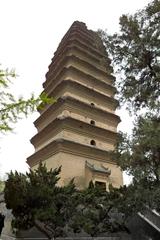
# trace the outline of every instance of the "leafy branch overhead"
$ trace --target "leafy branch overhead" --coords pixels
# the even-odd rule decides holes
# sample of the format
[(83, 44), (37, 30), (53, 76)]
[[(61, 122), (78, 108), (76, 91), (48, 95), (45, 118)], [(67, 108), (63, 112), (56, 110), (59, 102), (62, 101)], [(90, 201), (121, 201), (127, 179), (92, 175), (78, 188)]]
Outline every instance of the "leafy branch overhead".
[(43, 93), (38, 97), (36, 99), (33, 93), (29, 99), (24, 99), (23, 97), (15, 98), (13, 94), (9, 91), (11, 80), (15, 78), (16, 76), (15, 72), (13, 71), (4, 70), (0, 69), (0, 132), (4, 132), (12, 130), (12, 124), (14, 123), (20, 118), (24, 115), (24, 116), (28, 116), (29, 113), (34, 111), (38, 109), (37, 108), (45, 106), (45, 104), (49, 104), (55, 100), (52, 98), (46, 97), (48, 96), (44, 93)]
[(99, 32), (106, 47), (106, 49), (109, 53), (114, 65), (120, 74), (121, 78), (119, 82), (119, 92), (121, 102), (128, 102), (128, 107), (131, 111), (131, 106), (136, 111), (141, 109), (143, 107), (148, 107), (153, 110), (157, 109), (159, 108), (160, 84), (160, 15), (160, 0), (154, 0), (146, 7), (142, 10), (133, 15), (123, 15), (120, 18), (120, 32), (110, 35), (103, 31), (99, 31)]

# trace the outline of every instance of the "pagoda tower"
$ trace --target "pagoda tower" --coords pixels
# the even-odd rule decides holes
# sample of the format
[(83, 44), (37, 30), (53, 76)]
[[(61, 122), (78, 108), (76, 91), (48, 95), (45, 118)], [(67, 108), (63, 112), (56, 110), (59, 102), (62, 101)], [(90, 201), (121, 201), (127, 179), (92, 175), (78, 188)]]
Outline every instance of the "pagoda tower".
[(113, 186), (118, 187), (123, 184), (122, 173), (120, 169), (111, 158), (109, 151), (114, 149), (117, 135), (117, 126), (121, 119), (115, 113), (117, 102), (114, 98), (116, 90), (114, 86), (115, 78), (111, 75), (112, 71), (109, 60), (102, 42), (97, 33), (87, 29), (86, 25), (81, 22), (75, 21), (70, 28), (61, 41), (49, 67), (49, 70), (46, 75), (46, 80), (43, 84), (44, 92), (56, 99), (56, 103), (48, 105), (40, 111), (40, 115), (34, 124), (37, 129), (37, 133), (31, 140), (36, 152), (28, 158), (27, 162), (32, 169), (36, 169), (40, 162), (45, 163), (48, 169), (62, 166), (60, 184), (63, 185), (68, 183), (73, 177), (78, 188), (83, 188), (87, 187), (91, 179), (97, 185), (106, 189), (111, 182)]

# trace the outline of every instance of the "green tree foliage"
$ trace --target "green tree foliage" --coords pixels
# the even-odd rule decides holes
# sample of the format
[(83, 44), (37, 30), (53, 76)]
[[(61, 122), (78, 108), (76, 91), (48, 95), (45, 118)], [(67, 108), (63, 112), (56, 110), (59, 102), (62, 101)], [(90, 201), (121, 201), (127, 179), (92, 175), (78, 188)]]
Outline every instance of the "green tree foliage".
[(32, 227), (32, 226), (36, 226), (42, 230), (46, 235), (50, 239), (57, 236), (63, 236), (65, 233), (64, 228), (69, 220), (73, 211), (74, 203), (73, 205), (71, 196), (75, 191), (75, 187), (72, 180), (68, 185), (62, 187), (58, 187), (57, 183), (59, 179), (60, 168), (53, 170), (51, 169), (48, 171), (45, 165), (40, 164), (37, 170), (33, 171), (31, 169), (29, 173), (23, 174), (17, 172), (8, 174), (8, 179), (6, 182), (4, 193), (5, 197), (6, 206), (8, 209), (12, 209), (12, 213), (15, 218), (12, 222), (13, 228), (20, 229), (28, 229)]
[(122, 169), (126, 171), (133, 176), (133, 184), (135, 187), (135, 194), (137, 195), (139, 190), (139, 197), (143, 195), (144, 202), (149, 205), (158, 210), (159, 209), (160, 183), (160, 118), (156, 116), (157, 117), (150, 115), (146, 115), (145, 117), (139, 116), (133, 130), (132, 136), (128, 136), (122, 133), (119, 134), (119, 140), (117, 144), (116, 150), (114, 152), (113, 156), (117, 163)]
[(139, 110), (143, 107), (148, 107), (152, 110), (159, 110), (160, 80), (160, 12), (160, 0), (154, 0), (146, 7), (133, 15), (122, 15), (120, 18), (120, 32), (110, 35), (104, 32), (100, 31), (101, 36), (112, 60), (114, 65), (120, 74), (121, 78), (119, 82), (119, 86), (120, 100), (128, 103), (128, 107), (131, 111), (132, 106), (135, 111)]
[(128, 138), (125, 138), (125, 141), (121, 142), (121, 152), (119, 158), (119, 163), (123, 169), (128, 171), (137, 181), (141, 181), (139, 180), (144, 179), (147, 181), (156, 181), (160, 183), (160, 118), (153, 116), (145, 117), (139, 117), (133, 131), (132, 137)]
[(60, 168), (53, 170), (47, 170), (45, 165), (40, 164), (37, 170), (33, 171), (31, 169), (29, 173), (23, 174), (17, 172), (8, 174), (8, 179), (6, 183), (4, 192), (6, 205), (7, 209), (12, 209), (14, 219), (12, 222), (12, 227), (19, 230), (28, 229), (34, 226), (38, 227), (49, 239), (60, 236), (65, 236), (70, 232), (77, 233), (84, 232), (92, 236), (97, 236), (103, 233), (111, 233), (121, 231), (126, 231), (125, 222), (129, 214), (126, 213), (125, 203), (128, 205), (127, 212), (129, 213), (131, 206), (133, 211), (134, 204), (131, 205), (130, 199), (126, 197), (126, 192), (124, 188), (116, 189), (110, 186), (110, 193), (94, 186), (92, 182), (87, 189), (81, 190), (76, 190), (72, 179), (66, 186), (58, 187)]
[[(98, 187), (94, 186), (92, 182), (91, 182), (88, 188), (78, 192), (76, 198), (76, 207), (71, 219), (69, 225), (75, 233), (83, 231), (93, 237), (101, 235), (103, 233), (115, 233), (121, 231), (129, 231), (125, 226), (125, 217), (122, 217), (122, 212), (118, 215), (118, 208), (122, 210), (123, 209), (119, 207), (124, 199), (123, 194), (119, 194), (119, 190), (114, 188), (113, 187), (113, 191), (108, 192)], [(114, 194), (116, 190), (117, 190), (118, 194)]]
[(53, 98), (48, 98), (45, 93), (41, 94), (38, 98), (35, 98), (33, 94), (32, 95), (29, 99), (24, 99), (23, 97), (19, 97), (17, 100), (14, 96), (10, 91), (10, 87), (11, 81), (12, 80), (16, 77), (15, 71), (11, 71), (0, 69), (0, 131), (2, 132), (11, 131), (12, 129), (12, 124), (14, 123), (20, 118), (24, 115), (24, 116), (28, 116), (29, 113), (35, 111), (39, 106), (43, 107), (46, 104), (53, 102)]
[(0, 181), (0, 193), (3, 192), (5, 186), (5, 182), (1, 180)]
[[(132, 15), (122, 15), (120, 18), (120, 32), (110, 35), (100, 30), (100, 34), (113, 63), (113, 65), (121, 78), (118, 83), (120, 104), (127, 103), (129, 111), (136, 113), (136, 118), (133, 131), (131, 136), (126, 136), (128, 134), (120, 133), (115, 151), (111, 153), (113, 157), (122, 170), (126, 171), (129, 175), (133, 176), (133, 181), (131, 185), (123, 189), (126, 193), (121, 195), (125, 195), (126, 215), (129, 213), (133, 213), (131, 206), (132, 206), (136, 214), (143, 206), (143, 204), (147, 205), (159, 211), (160, 181), (160, 118), (159, 114), (160, 100), (160, 20), (160, 0), (153, 0), (143, 9)], [(144, 108), (143, 113), (139, 111)]]

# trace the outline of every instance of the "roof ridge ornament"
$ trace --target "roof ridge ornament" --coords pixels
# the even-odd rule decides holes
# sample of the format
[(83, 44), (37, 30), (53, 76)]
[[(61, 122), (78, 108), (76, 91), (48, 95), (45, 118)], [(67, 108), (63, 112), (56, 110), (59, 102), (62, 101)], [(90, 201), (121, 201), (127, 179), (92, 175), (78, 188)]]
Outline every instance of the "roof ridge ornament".
[(100, 167), (95, 165), (96, 164), (92, 164), (90, 163), (86, 160), (85, 164), (86, 164), (87, 167), (91, 170), (95, 172), (99, 172), (105, 174), (103, 173), (107, 174), (107, 176), (111, 175), (111, 170), (110, 169), (105, 167), (101, 164)]

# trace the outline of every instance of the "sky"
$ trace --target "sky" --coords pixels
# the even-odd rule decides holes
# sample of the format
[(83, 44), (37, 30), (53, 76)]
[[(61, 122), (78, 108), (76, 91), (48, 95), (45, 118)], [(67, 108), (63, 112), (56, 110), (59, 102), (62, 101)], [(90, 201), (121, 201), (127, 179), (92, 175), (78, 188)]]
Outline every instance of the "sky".
[[(118, 30), (119, 17), (123, 14), (132, 14), (137, 10), (142, 8), (149, 3), (149, 0), (76, 0), (0, 0), (0, 30), (1, 34), (0, 43), (0, 61), (1, 67), (5, 68), (14, 69), (18, 75), (11, 88), (12, 92), (17, 96), (22, 95), (28, 98), (32, 92), (38, 96), (42, 90), (42, 84), (45, 80), (45, 75), (48, 70), (48, 67), (59, 43), (63, 36), (75, 20), (85, 22), (88, 28), (93, 30), (102, 29), (107, 29), (111, 34)], [(20, 121), (16, 124), (13, 132), (5, 135), (0, 134), (0, 176), (4, 177), (6, 172), (13, 170), (24, 172), (29, 168), (25, 159), (35, 151), (29, 140), (37, 133), (32, 122), (38, 117), (38, 113), (34, 113), (26, 119)], [(118, 112), (122, 120), (119, 125), (119, 129), (130, 133), (132, 126), (132, 120), (129, 116), (126, 111), (122, 110)]]

